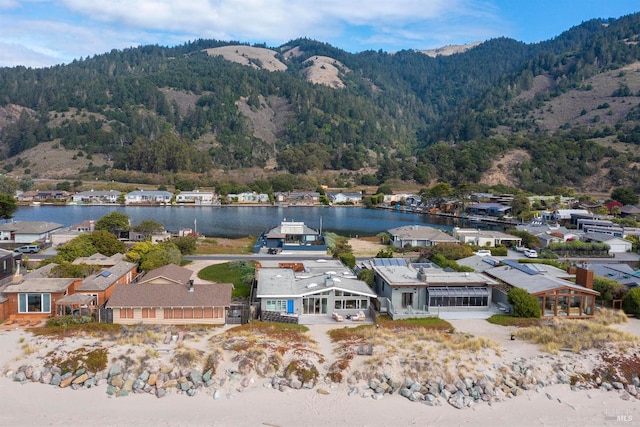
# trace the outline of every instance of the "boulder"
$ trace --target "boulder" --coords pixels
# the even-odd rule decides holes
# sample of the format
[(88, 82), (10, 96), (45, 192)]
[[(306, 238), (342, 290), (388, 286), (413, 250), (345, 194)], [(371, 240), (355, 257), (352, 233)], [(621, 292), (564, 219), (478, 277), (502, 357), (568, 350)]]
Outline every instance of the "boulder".
[(202, 385), (203, 381), (202, 373), (200, 371), (196, 370), (191, 370), (193, 371), (190, 371), (187, 377), (195, 386), (199, 386)]
[(145, 370), (138, 376), (138, 379), (144, 382), (148, 382), (149, 378), (150, 378), (150, 374), (149, 372)]
[(155, 374), (150, 374), (147, 380), (147, 383), (152, 386), (155, 386), (156, 384), (157, 378), (158, 378), (157, 374), (153, 373)]
[(53, 374), (49, 371), (47, 371), (42, 374), (40, 378), (40, 382), (43, 384), (50, 384), (53, 377)]
[(372, 396), (373, 399), (375, 400), (379, 400), (383, 399), (384, 395), (385, 394), (379, 393), (374, 393)]
[(128, 396), (129, 392), (125, 389), (122, 389), (117, 392), (116, 397), (123, 397)]
[(208, 369), (202, 376), (202, 380), (204, 383), (208, 383), (212, 378), (213, 373), (211, 369)]
[(624, 385), (620, 382), (612, 382), (612, 386), (616, 389), (618, 390), (622, 390), (624, 389)]
[(120, 365), (116, 364), (112, 366), (109, 371), (109, 377), (113, 377), (121, 374), (122, 372), (122, 368)]
[(222, 396), (222, 394), (219, 389), (214, 390), (214, 391), (212, 396), (214, 400), (219, 400)]
[(73, 376), (69, 376), (63, 379), (62, 379), (59, 385), (60, 388), (65, 388), (72, 384), (74, 378)]
[(409, 400), (412, 401), (420, 401), (424, 399), (424, 395), (422, 393), (418, 392), (414, 392), (409, 396)]
[(196, 390), (194, 389), (188, 389), (186, 393), (188, 396), (192, 397), (196, 395)]
[(53, 373), (53, 375), (50, 384), (54, 386), (59, 386), (61, 382), (61, 378), (60, 374), (56, 373)]
[(82, 384), (89, 379), (89, 375), (87, 373), (83, 373), (79, 376), (77, 376), (74, 380), (73, 378), (72, 384)]
[(156, 391), (156, 397), (161, 398), (165, 396), (166, 394), (166, 390), (163, 388), (157, 388)]
[(639, 395), (638, 394), (638, 392), (636, 386), (632, 384), (629, 384), (627, 387), (627, 391), (630, 395), (635, 396)]
[(114, 395), (117, 391), (116, 387), (110, 385), (110, 386), (107, 387), (106, 392), (109, 396), (110, 396)]
[(109, 382), (110, 384), (111, 385), (118, 388), (122, 388), (122, 387), (124, 384), (124, 380), (121, 374), (117, 374), (117, 375), (111, 377)]

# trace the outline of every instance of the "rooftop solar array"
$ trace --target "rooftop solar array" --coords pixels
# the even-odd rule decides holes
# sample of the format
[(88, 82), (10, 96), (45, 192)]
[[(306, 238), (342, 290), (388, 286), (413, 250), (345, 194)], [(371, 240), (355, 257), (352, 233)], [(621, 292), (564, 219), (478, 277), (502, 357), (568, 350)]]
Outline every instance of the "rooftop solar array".
[(374, 258), (372, 261), (373, 265), (378, 267), (385, 266), (402, 266), (406, 267), (407, 263), (405, 259), (403, 258)]
[(535, 275), (539, 274), (539, 272), (517, 262), (510, 260), (504, 260), (503, 263), (508, 266), (512, 268), (516, 269), (524, 273), (531, 275)]

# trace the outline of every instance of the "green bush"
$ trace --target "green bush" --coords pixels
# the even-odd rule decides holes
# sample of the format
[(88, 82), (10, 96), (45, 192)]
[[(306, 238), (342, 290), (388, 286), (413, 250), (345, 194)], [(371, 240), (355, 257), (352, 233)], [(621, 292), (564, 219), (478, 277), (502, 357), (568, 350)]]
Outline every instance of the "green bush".
[(632, 314), (637, 317), (640, 317), (640, 287), (636, 287), (631, 289), (623, 299), (623, 308), (624, 312), (628, 314)]
[(71, 324), (79, 324), (90, 323), (95, 320), (90, 316), (81, 316), (69, 315), (67, 316), (63, 316), (51, 318), (46, 321), (46, 326), (49, 327), (63, 326), (67, 326)]
[(351, 253), (340, 253), (338, 257), (341, 262), (345, 265), (352, 269), (354, 268), (356, 263), (356, 259), (354, 255)]
[(541, 318), (541, 310), (537, 298), (531, 295), (523, 289), (515, 288), (508, 292), (508, 302), (513, 305), (513, 315), (516, 317), (537, 318)]
[(494, 247), (490, 248), (491, 254), (493, 256), (506, 256), (508, 255), (508, 251), (506, 247), (504, 246), (496, 246), (498, 247)]

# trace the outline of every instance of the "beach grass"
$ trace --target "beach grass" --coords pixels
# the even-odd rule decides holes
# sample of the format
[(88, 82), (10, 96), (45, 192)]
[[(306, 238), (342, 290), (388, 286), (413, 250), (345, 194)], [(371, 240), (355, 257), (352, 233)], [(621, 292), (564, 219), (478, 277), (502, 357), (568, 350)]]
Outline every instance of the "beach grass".
[(216, 239), (208, 238), (199, 241), (197, 245), (195, 254), (199, 255), (238, 254), (248, 254), (252, 253), (256, 238), (254, 237), (245, 237), (247, 238), (233, 239), (228, 239), (220, 238)]
[(593, 320), (565, 319), (552, 318), (538, 326), (533, 326), (521, 329), (515, 332), (517, 338), (527, 340), (539, 345), (543, 351), (555, 354), (562, 350), (568, 350), (577, 353), (584, 350), (593, 349), (604, 349), (616, 343), (637, 343), (637, 337), (625, 332), (608, 326)]

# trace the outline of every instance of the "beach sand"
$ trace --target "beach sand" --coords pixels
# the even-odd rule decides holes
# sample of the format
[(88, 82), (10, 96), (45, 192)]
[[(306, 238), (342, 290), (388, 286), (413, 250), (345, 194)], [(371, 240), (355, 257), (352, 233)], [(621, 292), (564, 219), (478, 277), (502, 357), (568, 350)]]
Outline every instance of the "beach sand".
[[(211, 389), (203, 388), (193, 397), (171, 393), (161, 399), (148, 394), (134, 394), (118, 398), (107, 396), (105, 386), (74, 390), (29, 382), (22, 384), (10, 380), (3, 375), (0, 379), (0, 426), (64, 425), (122, 426), (127, 425), (150, 426), (370, 426), (455, 425), (494, 426), (579, 426), (636, 425), (640, 423), (640, 402), (632, 397), (629, 401), (622, 400), (618, 391), (604, 391), (597, 389), (572, 392), (569, 385), (552, 385), (536, 390), (523, 391), (522, 395), (489, 404), (482, 403), (460, 410), (445, 403), (435, 407), (411, 401), (396, 394), (386, 396), (382, 399), (363, 398), (360, 394), (348, 395), (349, 386), (345, 384), (321, 384), (310, 390), (286, 388), (284, 392), (263, 386), (270, 380), (252, 375), (249, 387), (243, 388), (230, 380), (223, 388), (222, 398), (214, 401)], [(483, 320), (452, 321), (457, 330), (477, 336), (489, 336), (503, 347), (502, 358), (510, 360), (516, 357), (531, 358), (541, 354), (533, 344), (506, 338), (511, 335), (506, 328), (489, 324)], [(38, 363), (25, 355), (21, 347), (38, 339), (23, 330), (0, 330), (0, 366), (14, 368), (23, 363)], [(331, 354), (333, 346), (326, 333), (334, 325), (312, 325), (309, 334), (316, 340), (319, 353)], [(621, 327), (632, 333), (638, 333), (640, 322), (634, 319)], [(317, 393), (318, 387), (327, 390), (330, 394)], [(329, 356), (325, 364), (331, 363), (333, 356)], [(220, 328), (216, 333), (221, 333), (228, 328)], [(206, 346), (206, 340), (198, 343)]]

